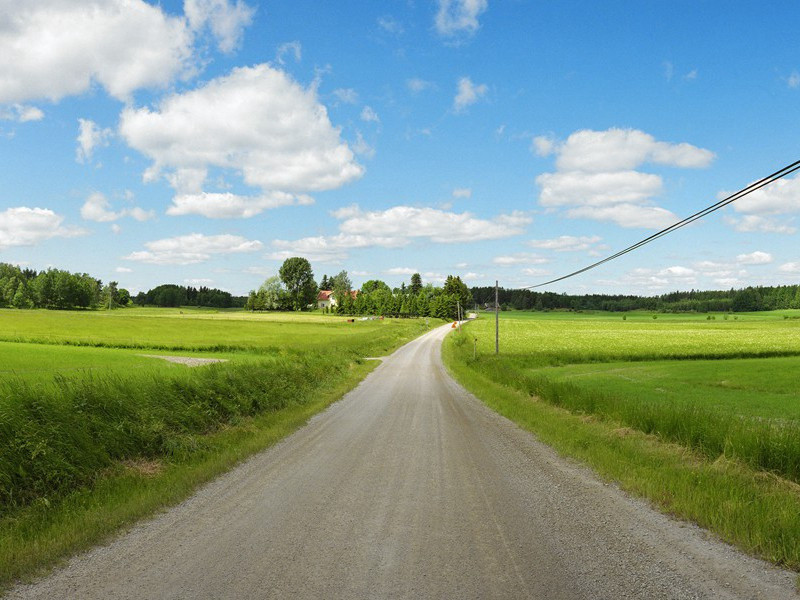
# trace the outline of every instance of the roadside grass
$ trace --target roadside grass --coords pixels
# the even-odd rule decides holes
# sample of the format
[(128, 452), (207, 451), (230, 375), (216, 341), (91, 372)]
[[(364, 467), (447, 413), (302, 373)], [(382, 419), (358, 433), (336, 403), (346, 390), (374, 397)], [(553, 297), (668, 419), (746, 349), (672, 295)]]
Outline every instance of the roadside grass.
[(213, 433), (193, 438), (196, 444), (194, 451), (148, 461), (117, 461), (99, 475), (91, 486), (80, 488), (53, 502), (38, 501), (0, 519), (0, 593), (18, 581), (30, 581), (70, 556), (105, 540), (139, 520), (187, 498), (200, 486), (228, 470), (246, 458), (272, 445), (305, 424), (311, 416), (321, 411), (345, 394), (377, 366), (377, 362), (368, 361), (361, 363), (351, 363), (335, 381), (329, 380), (304, 401), (291, 404), (282, 410), (266, 412), (234, 420)]
[[(310, 416), (352, 388), (376, 363), (363, 363), (363, 357), (385, 355), (428, 329), (422, 321), (406, 319), (347, 323), (345, 319), (288, 314), (263, 316), (237, 312), (193, 312), (190, 318), (178, 311), (86, 312), (0, 310), (0, 335), (29, 341), (0, 342), (0, 479), (0, 588), (97, 541), (128, 522), (187, 497), (196, 486), (298, 427)], [(172, 354), (224, 358), (230, 361), (193, 368), (141, 356), (146, 354)]]
[[(501, 325), (501, 356), (493, 356), (494, 323), (484, 318), (465, 327), (462, 336), (450, 335), (442, 351), (449, 369), (468, 388), (492, 408), (531, 431), (564, 454), (585, 461), (607, 479), (615, 480), (625, 489), (648, 498), (670, 513), (696, 522), (750, 552), (796, 569), (800, 568), (800, 428), (797, 418), (799, 395), (792, 385), (800, 357), (728, 360), (737, 351), (728, 343), (704, 349), (697, 344), (697, 327), (691, 322), (673, 322), (671, 331), (659, 327), (661, 348), (628, 333), (626, 322), (583, 322), (594, 335), (582, 336), (575, 319), (537, 321), (531, 318)], [(800, 355), (800, 345), (794, 344), (795, 325), (781, 318), (780, 327), (769, 328), (774, 337), (757, 335), (748, 352), (759, 353), (779, 345), (788, 355)], [(648, 357), (666, 353), (673, 358), (683, 342), (688, 360), (641, 362)], [(735, 394), (727, 386), (700, 385), (702, 380), (736, 382)], [(555, 348), (565, 348), (564, 336), (573, 336), (570, 353), (559, 357)], [(474, 360), (472, 343), (475, 337), (483, 351)], [(636, 374), (631, 382), (616, 376), (621, 370)], [(764, 393), (768, 397), (763, 408), (751, 397)], [(604, 364), (600, 361), (617, 361), (620, 355), (637, 362)], [(571, 359), (576, 365), (551, 367)], [(726, 379), (718, 379), (729, 369), (732, 374)], [(697, 360), (698, 356), (710, 356), (715, 360)]]

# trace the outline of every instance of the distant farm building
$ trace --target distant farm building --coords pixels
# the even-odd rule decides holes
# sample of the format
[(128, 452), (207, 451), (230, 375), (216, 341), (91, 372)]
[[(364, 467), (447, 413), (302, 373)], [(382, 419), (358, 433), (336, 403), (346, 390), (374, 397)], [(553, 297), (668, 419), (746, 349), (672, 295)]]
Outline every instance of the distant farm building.
[[(335, 307), (337, 304), (336, 298), (333, 295), (333, 291), (329, 290), (322, 290), (318, 293), (317, 304), (318, 308), (323, 309)], [(351, 297), (355, 300), (360, 290), (352, 290), (350, 293)]]

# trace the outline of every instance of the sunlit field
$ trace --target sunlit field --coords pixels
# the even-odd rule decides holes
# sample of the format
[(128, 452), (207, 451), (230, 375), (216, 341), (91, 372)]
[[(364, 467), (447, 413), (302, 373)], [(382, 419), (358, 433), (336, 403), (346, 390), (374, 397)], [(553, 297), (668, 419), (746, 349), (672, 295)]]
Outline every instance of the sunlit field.
[(449, 339), (444, 351), (447, 364), (465, 385), (500, 413), (526, 427), (563, 452), (586, 461), (605, 476), (660, 505), (666, 511), (697, 522), (743, 548), (774, 561), (800, 569), (800, 311), (779, 311), (762, 313), (669, 315), (645, 313), (500, 313), (500, 356), (495, 356), (495, 315), (486, 313)]

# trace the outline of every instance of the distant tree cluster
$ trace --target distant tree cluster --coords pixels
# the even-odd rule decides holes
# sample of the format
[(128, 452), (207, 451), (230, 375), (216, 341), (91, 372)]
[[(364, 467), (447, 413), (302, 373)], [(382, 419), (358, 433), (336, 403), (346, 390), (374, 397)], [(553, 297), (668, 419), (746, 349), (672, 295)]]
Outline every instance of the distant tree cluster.
[(0, 263), (0, 307), (62, 309), (106, 307), (111, 308), (127, 305), (130, 301), (130, 295), (127, 290), (118, 288), (117, 282), (111, 282), (104, 287), (102, 281), (84, 273), (73, 273), (53, 268), (38, 272), (34, 270), (4, 263)]
[(375, 279), (365, 282), (359, 290), (354, 290), (349, 274), (344, 270), (333, 276), (323, 275), (319, 287), (315, 283), (310, 264), (305, 258), (291, 257), (284, 262), (278, 274), (267, 279), (258, 289), (250, 292), (246, 305), (247, 309), (256, 311), (271, 310), (304, 310), (316, 308), (316, 299), (319, 291), (331, 291), (336, 303), (331, 310), (336, 313), (346, 315), (402, 316), (428, 316), (454, 320), (457, 316), (459, 304), (462, 310), (471, 307), (471, 292), (459, 277), (449, 276), (441, 288), (423, 284), (420, 274), (414, 274), (408, 287), (404, 282), (399, 288), (393, 289), (383, 281)]
[[(574, 295), (500, 288), (498, 298), (502, 308), (521, 310), (592, 310), (615, 311), (645, 310), (657, 312), (749, 312), (784, 309), (800, 309), (800, 285), (768, 287), (749, 287), (737, 290), (673, 292), (657, 296), (615, 295), (594, 294)], [(472, 287), (472, 301), (480, 307), (494, 306), (495, 287)]]
[(203, 286), (197, 288), (190, 286), (182, 286), (174, 284), (162, 284), (146, 292), (140, 292), (134, 299), (135, 303), (142, 306), (146, 305), (164, 307), (171, 307), (188, 306), (220, 308), (244, 307), (244, 298), (234, 297), (230, 292)]

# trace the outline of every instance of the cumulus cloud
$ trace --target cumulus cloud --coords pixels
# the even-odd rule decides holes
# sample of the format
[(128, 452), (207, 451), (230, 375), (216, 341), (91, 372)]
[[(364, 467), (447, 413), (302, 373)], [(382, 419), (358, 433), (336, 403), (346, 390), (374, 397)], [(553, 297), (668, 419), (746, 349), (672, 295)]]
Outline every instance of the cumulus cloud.
[(772, 255), (768, 253), (760, 251), (756, 251), (748, 254), (741, 254), (737, 256), (737, 263), (744, 265), (755, 265), (768, 264), (773, 261)]
[(292, 41), (280, 45), (276, 53), (276, 61), (280, 64), (284, 64), (286, 55), (292, 55), (294, 59), (298, 63), (302, 58), (302, 47), (300, 41)]
[(774, 217), (755, 215), (745, 215), (741, 217), (735, 217), (727, 216), (723, 217), (723, 221), (727, 224), (733, 227), (736, 231), (745, 232), (777, 233), (786, 234), (792, 234), (796, 232), (797, 228), (790, 224), (793, 219), (779, 219)]
[(352, 144), (352, 148), (355, 153), (360, 156), (363, 156), (369, 159), (374, 158), (377, 150), (367, 142), (360, 131), (357, 134), (356, 140)]
[(417, 94), (434, 87), (434, 83), (418, 78), (411, 78), (406, 81), (407, 88), (413, 93)]
[(127, 99), (134, 90), (141, 88), (164, 87), (177, 77), (193, 72), (193, 35), (185, 19), (168, 15), (159, 7), (141, 0), (86, 0), (78, 3), (60, 0), (26, 0), (9, 7), (0, 29), (0, 105), (45, 98), (56, 101), (66, 96), (84, 93), (96, 82), (116, 98)]
[[(752, 192), (733, 203), (733, 207), (737, 212), (758, 215), (776, 215), (800, 212), (800, 175), (790, 178), (783, 178), (757, 190)], [(731, 195), (730, 191), (720, 191), (717, 199), (722, 199)]]
[(16, 103), (6, 107), (0, 107), (0, 120), (16, 121), (21, 123), (42, 120), (44, 117), (44, 112), (37, 107), (26, 105)]
[(153, 241), (145, 243), (147, 250), (134, 252), (122, 258), (128, 260), (160, 265), (170, 264), (181, 265), (195, 264), (205, 262), (215, 256), (237, 253), (246, 253), (260, 250), (263, 246), (261, 242), (256, 240), (249, 240), (240, 236), (226, 234), (209, 236), (197, 233)]
[[(152, 159), (154, 164), (144, 174), (145, 180), (155, 180), (164, 172), (178, 195), (200, 195), (210, 167), (217, 167), (239, 173), (246, 184), (260, 189), (267, 195), (277, 191), (293, 194), (333, 189), (360, 177), (365, 169), (354, 160), (353, 152), (340, 138), (339, 130), (332, 126), (325, 107), (319, 103), (314, 87), (305, 89), (280, 70), (263, 65), (239, 68), (192, 91), (172, 95), (164, 99), (156, 109), (128, 107), (121, 113), (120, 134), (130, 146)], [(255, 209), (242, 209), (240, 216), (248, 212), (253, 214), (264, 205), (263, 196), (254, 198)], [(219, 195), (202, 198), (229, 202), (230, 198)]]
[(85, 163), (91, 161), (95, 147), (108, 146), (108, 141), (113, 133), (111, 129), (107, 128), (100, 128), (97, 124), (90, 120), (86, 119), (78, 119), (79, 125), (79, 133), (77, 139), (78, 146), (76, 150), (76, 160), (81, 163)]
[(23, 207), (11, 207), (0, 213), (0, 250), (11, 247), (20, 246), (31, 246), (52, 238), (64, 238), (85, 235), (85, 231), (78, 228), (61, 226), (65, 218), (49, 209)]
[(438, 8), (435, 19), (435, 26), (438, 33), (446, 37), (453, 37), (459, 35), (472, 35), (480, 28), (478, 17), (488, 9), (488, 0), (437, 0)]
[(364, 106), (361, 112), (360, 117), (362, 121), (369, 122), (380, 122), (378, 115), (370, 106)]
[(488, 88), (486, 84), (481, 84), (477, 85), (473, 83), (469, 77), (461, 77), (457, 84), (457, 91), (453, 105), (455, 112), (460, 113), (465, 111), (467, 107), (477, 102), (487, 94)]
[(638, 130), (613, 128), (605, 131), (580, 130), (572, 134), (563, 143), (542, 135), (533, 139), (533, 150), (543, 156), (556, 155), (556, 172), (540, 174), (536, 180), (540, 190), (539, 202), (542, 206), (567, 208), (567, 217), (610, 221), (624, 227), (660, 228), (678, 220), (674, 213), (653, 204), (653, 199), (663, 191), (663, 181), (659, 175), (636, 170), (646, 163), (683, 168), (703, 168), (708, 166), (714, 158), (713, 152), (685, 143), (676, 144), (658, 141), (653, 136)]
[(284, 206), (299, 205), (309, 205), (314, 203), (313, 199), (306, 195), (294, 195), (283, 192), (274, 192), (259, 196), (245, 196), (234, 194), (229, 192), (221, 193), (200, 192), (195, 194), (182, 194), (174, 196), (172, 205), (167, 210), (167, 214), (175, 216), (195, 214), (204, 216), (208, 218), (249, 218), (267, 210)]
[(564, 235), (553, 239), (537, 240), (531, 240), (525, 243), (534, 248), (561, 251), (581, 251), (588, 250), (602, 240), (599, 236), (574, 236)]
[(349, 88), (340, 88), (333, 91), (333, 95), (341, 102), (347, 104), (357, 104), (359, 96), (355, 89)]
[(390, 275), (405, 275), (409, 276), (419, 272), (419, 270), (414, 268), (404, 267), (396, 267), (388, 269), (383, 273)]
[(128, 273), (133, 272), (133, 269), (126, 267), (116, 267), (114, 272), (121, 273)]
[(452, 192), (452, 196), (455, 198), (469, 198), (472, 196), (472, 192), (471, 188), (455, 188)]
[(790, 75), (787, 79), (787, 86), (793, 89), (797, 89), (800, 85), (800, 73), (795, 70)]
[(233, 3), (228, 0), (184, 0), (184, 10), (190, 26), (193, 31), (200, 31), (207, 27), (216, 39), (218, 48), (225, 53), (230, 53), (237, 48), (240, 42), (245, 28), (251, 24), (256, 9), (249, 6), (240, 0)]
[(789, 262), (783, 264), (779, 267), (779, 271), (784, 272), (782, 273), (800, 274), (800, 262)]
[(98, 222), (111, 222), (127, 216), (131, 217), (138, 221), (145, 221), (155, 217), (153, 211), (146, 211), (138, 207), (126, 208), (116, 212), (111, 209), (111, 205), (107, 199), (102, 193), (97, 192), (90, 195), (81, 207), (81, 215), (83, 219)]
[(523, 253), (516, 253), (511, 255), (504, 255), (495, 257), (492, 261), (495, 264), (501, 266), (506, 266), (544, 264), (550, 260), (537, 254)]
[(499, 239), (524, 233), (524, 226), (532, 222), (529, 216), (519, 212), (498, 216), (490, 220), (477, 218), (470, 213), (457, 213), (431, 208), (420, 208), (400, 205), (381, 211), (363, 211), (357, 206), (345, 207), (331, 213), (340, 221), (338, 234), (331, 236), (319, 236), (303, 238), (298, 240), (275, 240), (272, 246), (276, 249), (267, 257), (277, 260), (300, 254), (318, 262), (331, 262), (340, 261), (348, 257), (351, 250), (372, 247), (403, 247), (418, 239), (438, 243), (455, 243)]

